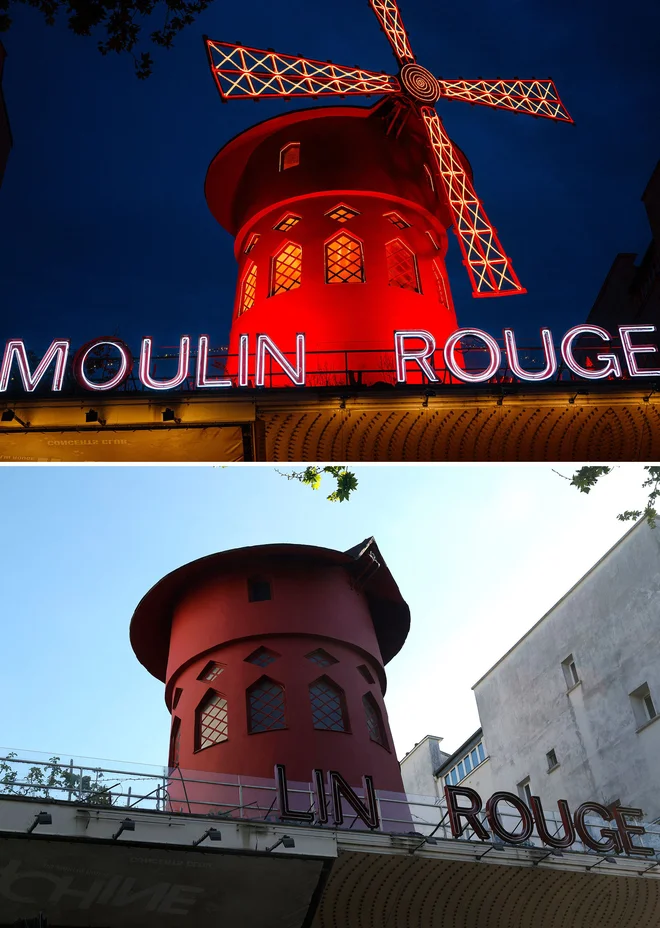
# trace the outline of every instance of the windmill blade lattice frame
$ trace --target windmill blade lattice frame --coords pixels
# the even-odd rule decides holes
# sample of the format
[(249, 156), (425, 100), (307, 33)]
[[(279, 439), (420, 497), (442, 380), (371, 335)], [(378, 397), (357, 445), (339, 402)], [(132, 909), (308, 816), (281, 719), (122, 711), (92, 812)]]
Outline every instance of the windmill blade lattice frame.
[(231, 98), (240, 99), (279, 98), (384, 94), (401, 93), (401, 86), (396, 76), (294, 56), (227, 43), (215, 42), (207, 39), (206, 44), (212, 71), (221, 96), (225, 100)]
[(573, 120), (561, 100), (553, 80), (519, 80), (485, 80), (480, 78), (475, 80), (446, 80), (438, 78), (443, 98), (452, 99), (499, 109), (505, 109), (538, 117), (547, 118), (572, 124)]
[(482, 297), (525, 293), (490, 221), (459, 158), (455, 148), (434, 108), (422, 106), (421, 113), (427, 132), (430, 146), (434, 152), (436, 164), (450, 207), (455, 218), (455, 229), (472, 284), (474, 295)]
[(437, 78), (417, 63), (396, 0), (368, 0), (391, 46), (401, 70), (397, 76), (300, 57), (205, 39), (211, 69), (222, 99), (252, 99), (387, 94), (404, 96), (413, 107), (423, 125), (439, 182), (455, 220), (454, 227), (475, 297), (512, 295), (525, 293), (458, 155), (433, 105), (441, 99), (452, 99), (564, 122), (574, 122), (562, 103), (553, 80), (484, 80), (447, 80)]

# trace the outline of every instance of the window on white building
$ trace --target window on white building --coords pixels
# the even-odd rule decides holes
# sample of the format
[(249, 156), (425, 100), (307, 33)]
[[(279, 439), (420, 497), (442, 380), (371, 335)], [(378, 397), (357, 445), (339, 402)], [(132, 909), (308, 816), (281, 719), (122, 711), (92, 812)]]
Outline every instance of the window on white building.
[(548, 772), (552, 771), (556, 767), (559, 765), (557, 758), (556, 751), (553, 749), (546, 753), (548, 768)]
[(648, 684), (645, 683), (630, 694), (631, 702), (638, 728), (642, 726), (656, 718), (658, 714)]
[(577, 670), (575, 661), (573, 656), (571, 653), (561, 664), (566, 683), (567, 689), (571, 689), (573, 686), (577, 685), (580, 681)]
[(530, 778), (528, 777), (516, 785), (519, 797), (529, 805), (531, 801), (532, 792), (531, 789)]
[(481, 740), (476, 746), (463, 756), (459, 762), (444, 774), (444, 782), (448, 785), (455, 785), (463, 779), (469, 774), (481, 763), (486, 759), (484, 744)]

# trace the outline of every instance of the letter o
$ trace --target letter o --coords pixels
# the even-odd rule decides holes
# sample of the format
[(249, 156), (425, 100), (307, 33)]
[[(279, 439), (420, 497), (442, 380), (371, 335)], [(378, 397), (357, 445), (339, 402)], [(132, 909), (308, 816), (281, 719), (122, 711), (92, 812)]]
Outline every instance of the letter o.
[[(103, 337), (88, 342), (77, 351), (73, 361), (73, 371), (76, 381), (87, 390), (98, 392), (114, 389), (127, 380), (132, 370), (133, 360), (130, 350), (124, 342), (118, 339)], [(117, 349), (121, 356), (121, 362), (119, 370), (116, 375), (109, 380), (102, 383), (97, 383), (88, 379), (84, 369), (85, 363), (91, 351), (102, 345), (108, 345)]]
[[(532, 815), (526, 804), (517, 795), (504, 791), (497, 791), (488, 800), (485, 808), (487, 819), (494, 834), (504, 841), (515, 844), (523, 843), (528, 841), (533, 831), (534, 825)], [(523, 828), (521, 833), (515, 834), (506, 830), (500, 821), (497, 809), (499, 803), (505, 801), (516, 808), (521, 817)]]
[[(468, 383), (480, 383), (491, 379), (500, 367), (501, 361), (501, 351), (495, 339), (483, 330), (476, 328), (457, 329), (447, 340), (444, 347), (444, 357), (447, 368), (458, 379)], [(455, 350), (458, 343), (461, 339), (469, 336), (479, 338), (484, 341), (490, 354), (490, 363), (482, 373), (475, 374), (469, 373), (458, 366), (455, 357)]]

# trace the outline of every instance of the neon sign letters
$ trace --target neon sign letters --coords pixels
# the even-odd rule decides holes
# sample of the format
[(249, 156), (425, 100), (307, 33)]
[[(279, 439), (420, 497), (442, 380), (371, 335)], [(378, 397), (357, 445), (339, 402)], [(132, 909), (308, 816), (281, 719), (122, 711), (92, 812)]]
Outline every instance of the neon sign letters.
[[(597, 802), (583, 802), (572, 815), (566, 800), (560, 799), (557, 803), (562, 829), (550, 831), (540, 797), (532, 796), (528, 804), (517, 795), (506, 791), (494, 792), (484, 805), (478, 793), (470, 787), (444, 785), (449, 827), (453, 838), (460, 839), (468, 826), (479, 840), (489, 842), (496, 839), (511, 845), (525, 845), (535, 832), (544, 845), (554, 849), (568, 849), (579, 839), (585, 848), (601, 853), (623, 853), (627, 855), (654, 856), (654, 849), (635, 843), (633, 839), (647, 833), (642, 825), (630, 823), (627, 819), (631, 817), (638, 819), (643, 815), (642, 809), (620, 806), (609, 808)], [(275, 776), (279, 816), (282, 820), (304, 825), (326, 825), (330, 820), (329, 804), (332, 811), (331, 825), (340, 826), (344, 823), (344, 802), (350, 807), (351, 813), (373, 831), (382, 828), (372, 777), (364, 775), (362, 786), (364, 798), (360, 798), (340, 773), (333, 770), (327, 772), (327, 777), (320, 768), (313, 771), (314, 798), (311, 808), (294, 810), (289, 796), (285, 765), (275, 764)], [(515, 826), (509, 828), (503, 819), (505, 803), (514, 810)]]
[[(660, 368), (641, 368), (637, 356), (658, 353), (657, 345), (633, 343), (633, 336), (647, 336), (656, 332), (655, 325), (623, 325), (618, 327), (620, 354), (625, 362), (625, 368), (608, 331), (597, 325), (582, 324), (573, 327), (562, 337), (558, 353), (550, 329), (544, 326), (540, 333), (544, 367), (532, 370), (523, 367), (513, 329), (503, 328), (503, 348), (490, 333), (478, 328), (460, 328), (451, 334), (442, 348), (438, 348), (434, 336), (423, 328), (395, 331), (392, 348), (397, 382), (405, 385), (411, 372), (418, 382), (420, 373), (431, 383), (441, 382), (432, 360), (440, 353), (447, 371), (459, 382), (476, 385), (491, 380), (506, 363), (514, 379), (523, 382), (543, 382), (557, 376), (560, 357), (567, 370), (580, 379), (593, 381), (614, 378), (660, 377)], [(307, 377), (305, 335), (298, 332), (295, 337), (295, 362), (289, 360), (294, 352), (286, 352), (266, 334), (259, 334), (251, 345), (249, 335), (240, 335), (235, 378), (209, 375), (209, 336), (203, 335), (198, 338), (194, 378), (195, 389), (266, 386), (266, 356), (279, 368), (278, 387), (285, 377), (293, 386), (305, 387)], [(83, 345), (73, 357), (72, 374), (79, 387), (92, 392), (106, 392), (120, 387), (131, 375), (135, 362), (130, 348), (118, 338), (101, 337)], [(25, 342), (21, 339), (10, 339), (6, 343), (0, 366), (0, 394), (10, 387), (12, 372), (16, 373), (25, 392), (34, 392), (52, 367), (50, 392), (60, 392), (63, 388), (71, 346), (70, 339), (54, 339), (37, 365), (32, 370)], [(161, 380), (153, 374), (153, 338), (143, 337), (137, 365), (138, 380), (149, 390), (168, 391), (181, 387), (189, 377), (192, 357), (190, 335), (180, 337), (176, 374)], [(102, 349), (112, 349), (118, 357), (113, 358), (117, 368), (108, 379), (101, 381), (90, 376), (92, 362)], [(466, 338), (485, 353), (486, 361), (478, 368), (466, 367), (462, 355)], [(590, 337), (589, 354), (595, 354), (595, 360), (585, 361), (586, 347), (577, 348), (580, 337)]]

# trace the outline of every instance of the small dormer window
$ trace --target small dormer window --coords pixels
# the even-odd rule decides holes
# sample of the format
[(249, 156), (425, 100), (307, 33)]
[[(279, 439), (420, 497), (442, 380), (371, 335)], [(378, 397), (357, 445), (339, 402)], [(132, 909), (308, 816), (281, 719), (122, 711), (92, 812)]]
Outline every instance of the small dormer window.
[(267, 601), (271, 599), (271, 586), (269, 581), (261, 578), (252, 577), (248, 579), (248, 602), (254, 602)]
[(281, 148), (280, 155), (279, 170), (284, 171), (297, 166), (300, 164), (300, 143), (296, 142), (292, 142)]

